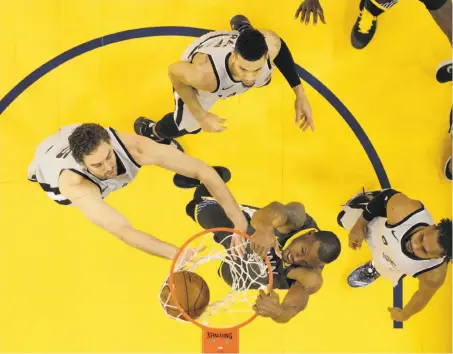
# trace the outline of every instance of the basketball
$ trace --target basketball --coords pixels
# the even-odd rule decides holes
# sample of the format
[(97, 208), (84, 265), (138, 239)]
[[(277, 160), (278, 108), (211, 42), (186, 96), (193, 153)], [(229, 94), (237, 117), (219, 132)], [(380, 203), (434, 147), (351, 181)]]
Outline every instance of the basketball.
[[(193, 319), (197, 318), (204, 312), (210, 301), (210, 292), (207, 284), (202, 277), (195, 273), (187, 271), (180, 271), (174, 273), (173, 277), (174, 281), (174, 290), (178, 303), (187, 314), (189, 316)], [(177, 307), (171, 294), (169, 283), (168, 281), (161, 291), (160, 297), (165, 309), (166, 313), (172, 317), (179, 318), (183, 320), (186, 320)]]

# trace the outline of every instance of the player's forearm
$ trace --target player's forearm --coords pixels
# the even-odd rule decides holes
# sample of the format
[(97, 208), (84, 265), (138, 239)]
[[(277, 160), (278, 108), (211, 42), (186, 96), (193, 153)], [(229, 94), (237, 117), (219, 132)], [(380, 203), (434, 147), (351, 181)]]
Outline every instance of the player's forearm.
[(245, 231), (247, 228), (247, 222), (242, 211), (229, 190), (223, 181), (214, 169), (210, 169), (203, 172), (197, 177), (203, 183), (210, 193), (224, 209), (225, 213), (232, 222), (234, 226), (239, 228), (241, 231)]
[(306, 305), (297, 310), (297, 308), (293, 306), (289, 307), (282, 304), (281, 307), (281, 312), (276, 316), (272, 317), (273, 320), (278, 323), (286, 323), (290, 321), (295, 315), (304, 309)]
[(406, 319), (408, 319), (417, 313), (424, 309), (434, 295), (435, 291), (425, 291), (417, 290), (413, 295), (409, 302), (406, 305), (403, 310), (403, 313)]
[(365, 227), (370, 223), (362, 216), (360, 216), (357, 220), (352, 229), (365, 229)]
[(131, 227), (125, 227), (118, 230), (114, 233), (119, 239), (131, 246), (155, 256), (162, 257), (168, 259), (173, 259), (178, 252), (178, 248), (171, 244), (162, 241), (152, 236)]
[(169, 70), (169, 76), (173, 86), (176, 91), (196, 119), (201, 119), (202, 116), (207, 113), (200, 103), (198, 99), (196, 94), (196, 90), (192, 87), (181, 82), (177, 76)]

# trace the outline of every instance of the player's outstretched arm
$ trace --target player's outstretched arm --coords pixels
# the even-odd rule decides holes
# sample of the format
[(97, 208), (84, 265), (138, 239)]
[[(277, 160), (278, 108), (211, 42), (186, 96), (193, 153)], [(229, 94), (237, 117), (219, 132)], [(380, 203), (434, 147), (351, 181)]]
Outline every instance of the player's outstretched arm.
[(312, 117), (312, 110), (308, 100), (305, 94), (304, 89), (296, 69), (295, 63), (291, 53), (284, 40), (279, 37), (275, 32), (268, 30), (259, 30), (264, 35), (269, 51), (270, 58), (285, 78), (290, 86), (293, 90), (296, 96), (295, 106), (296, 114), (296, 124), (305, 131), (310, 126), (314, 132), (314, 125)]
[(293, 269), (288, 275), (289, 278), (296, 280), (287, 292), (284, 299), (280, 305), (278, 294), (274, 291), (271, 291), (268, 295), (261, 291), (253, 308), (256, 313), (263, 317), (271, 317), (275, 322), (282, 323), (287, 323), (300, 312), (304, 310), (308, 304), (309, 296), (315, 293), (321, 288), (323, 280), (320, 272), (301, 268), (297, 269)]
[(60, 175), (59, 186), (60, 192), (71, 201), (73, 206), (77, 207), (90, 221), (114, 235), (127, 244), (150, 254), (168, 259), (173, 259), (179, 249), (176, 246), (162, 241), (150, 235), (135, 229), (125, 217), (115, 209), (103, 201), (99, 188), (93, 183), (87, 180), (83, 177), (71, 171), (67, 170)]
[[(184, 153), (170, 146), (156, 143), (150, 139), (141, 136), (133, 135), (129, 135), (129, 139), (134, 139), (136, 144), (136, 149), (129, 150), (133, 156), (140, 165), (156, 165), (179, 174), (192, 178), (200, 180), (205, 186), (211, 194), (223, 208), (226, 214), (232, 222), (235, 228), (240, 231), (246, 232), (248, 223), (238, 205), (223, 180), (215, 170), (204, 162), (198, 159)], [(120, 137), (126, 139), (126, 134), (121, 134)]]
[(391, 315), (392, 320), (400, 322), (407, 320), (417, 313), (424, 309), (437, 291), (443, 284), (447, 273), (447, 261), (440, 266), (430, 271), (421, 274), (417, 277), (419, 281), (419, 287), (410, 300), (403, 309), (397, 308), (390, 308), (388, 309)]

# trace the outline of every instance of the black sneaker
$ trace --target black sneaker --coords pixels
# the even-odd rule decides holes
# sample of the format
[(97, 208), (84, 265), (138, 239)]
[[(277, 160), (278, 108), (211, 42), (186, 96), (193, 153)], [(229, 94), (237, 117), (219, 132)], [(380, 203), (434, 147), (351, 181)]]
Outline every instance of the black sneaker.
[(242, 15), (235, 15), (230, 21), (230, 26), (232, 30), (240, 32), (245, 29), (248, 28), (253, 28), (251, 25), (250, 21), (244, 16)]
[(372, 15), (369, 11), (364, 8), (364, 1), (362, 0), (360, 4), (360, 13), (353, 27), (351, 34), (351, 42), (353, 47), (357, 49), (362, 49), (366, 47), (373, 37), (376, 31), (377, 23), (377, 17)]
[(444, 169), (444, 175), (447, 180), (452, 181), (452, 174), (451, 169), (452, 157), (449, 157), (449, 158), (446, 163)]
[[(200, 185), (200, 180), (184, 176), (179, 174), (175, 174), (173, 181), (176, 186), (180, 188), (194, 188)], [(217, 166), (212, 167), (214, 168), (221, 177), (224, 182), (227, 183), (231, 178), (231, 173), (229, 169), (225, 167)]]
[(138, 117), (134, 123), (134, 129), (136, 134), (147, 137), (158, 143), (172, 146), (183, 152), (185, 151), (180, 144), (174, 139), (162, 139), (157, 137), (153, 132), (153, 127), (156, 123), (150, 119), (143, 117)]
[(370, 261), (363, 265), (358, 267), (349, 275), (347, 280), (349, 285), (354, 288), (363, 287), (368, 285), (372, 283), (380, 277), (380, 274), (376, 270), (372, 264), (372, 261)]
[(443, 62), (438, 66), (436, 73), (436, 78), (439, 83), (445, 83), (449, 81), (452, 81), (452, 66), (453, 64), (451, 60)]

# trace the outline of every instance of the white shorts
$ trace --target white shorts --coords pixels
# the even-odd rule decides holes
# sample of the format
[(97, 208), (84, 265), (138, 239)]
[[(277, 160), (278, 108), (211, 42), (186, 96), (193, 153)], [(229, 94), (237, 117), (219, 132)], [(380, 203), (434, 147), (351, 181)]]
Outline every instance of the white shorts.
[[(175, 109), (173, 115), (176, 125), (179, 131), (185, 130), (188, 132), (193, 132), (197, 130), (201, 129), (200, 125), (187, 106), (182, 100), (176, 91), (174, 89)], [(198, 99), (202, 107), (208, 112), (217, 100), (217, 97), (203, 97), (197, 96)]]

